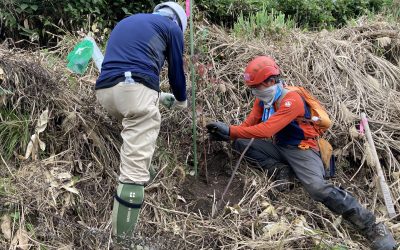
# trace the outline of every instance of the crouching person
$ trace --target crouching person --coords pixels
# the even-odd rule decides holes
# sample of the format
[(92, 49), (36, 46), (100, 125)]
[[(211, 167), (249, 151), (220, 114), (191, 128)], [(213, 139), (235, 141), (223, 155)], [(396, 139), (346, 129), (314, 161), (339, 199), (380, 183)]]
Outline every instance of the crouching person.
[[(221, 122), (212, 122), (207, 124), (210, 140), (225, 141), (233, 140), (232, 147), (239, 152), (243, 152), (250, 142), (250, 138), (255, 138), (245, 155), (247, 159), (251, 160), (270, 174), (274, 173), (277, 184), (281, 185), (280, 190), (286, 190), (292, 173), (299, 179), (305, 189), (314, 200), (322, 203), (333, 212), (340, 215), (349, 222), (365, 236), (371, 243), (371, 248), (375, 250), (392, 250), (396, 248), (396, 242), (384, 223), (376, 223), (376, 219), (373, 213), (365, 208), (349, 193), (324, 180), (325, 170), (320, 154), (317, 138), (327, 126), (324, 122), (323, 111), (318, 109), (318, 101), (314, 99), (308, 101), (309, 93), (302, 88), (284, 87), (280, 75), (280, 69), (271, 57), (261, 56), (253, 59), (247, 66), (245, 72), (245, 81), (252, 93), (256, 98), (250, 114), (240, 126), (230, 126)], [(313, 117), (319, 112), (323, 117)]]

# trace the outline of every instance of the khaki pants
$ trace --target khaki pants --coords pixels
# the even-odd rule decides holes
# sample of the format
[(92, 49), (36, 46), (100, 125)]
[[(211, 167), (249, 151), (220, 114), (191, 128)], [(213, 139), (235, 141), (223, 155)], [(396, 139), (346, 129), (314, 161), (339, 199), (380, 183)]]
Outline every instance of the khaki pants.
[(160, 129), (161, 117), (158, 106), (159, 104), (159, 93), (139, 83), (131, 84), (126, 84), (122, 82), (112, 87), (104, 89), (100, 89), (96, 91), (97, 100), (110, 114), (122, 122), (123, 129), (121, 135), (123, 142), (120, 155), (121, 160), (119, 181), (126, 183), (144, 184), (149, 181), (150, 177), (149, 170), (152, 158), (156, 145), (156, 141)]

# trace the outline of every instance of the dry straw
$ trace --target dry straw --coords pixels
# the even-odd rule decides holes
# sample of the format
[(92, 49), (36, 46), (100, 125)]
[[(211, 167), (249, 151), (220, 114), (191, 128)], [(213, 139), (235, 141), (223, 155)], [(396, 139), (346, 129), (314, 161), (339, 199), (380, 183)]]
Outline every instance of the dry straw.
[[(400, 46), (400, 28), (384, 23), (375, 22), (330, 32), (305, 33), (294, 31), (279, 41), (264, 40), (246, 41), (232, 37), (219, 28), (199, 26), (196, 35), (198, 86), (198, 133), (205, 133), (204, 125), (210, 120), (218, 120), (233, 124), (241, 123), (251, 107), (252, 97), (243, 84), (242, 73), (247, 62), (257, 55), (269, 55), (275, 57), (288, 84), (302, 84), (324, 103), (335, 124), (326, 135), (334, 146), (338, 162), (338, 177), (332, 181), (358, 196), (362, 204), (375, 211), (380, 219), (384, 218), (383, 202), (374, 183), (374, 170), (364, 163), (368, 156), (364, 154), (364, 139), (355, 133), (361, 111), (367, 113), (378, 152), (395, 201), (396, 211), (400, 210), (399, 156), (400, 152), (400, 70), (399, 66)], [(8, 192), (0, 197), (3, 210), (24, 212), (24, 220), (19, 219), (19, 228), (30, 223), (34, 229), (28, 232), (29, 244), (37, 246), (43, 244), (49, 249), (77, 249), (105, 249), (112, 245), (110, 234), (110, 216), (112, 197), (118, 171), (119, 124), (107, 117), (95, 101), (93, 89), (93, 70), (89, 77), (78, 78), (67, 72), (62, 64), (56, 63), (53, 70), (48, 67), (49, 56), (0, 49), (0, 67), (4, 72), (0, 87), (13, 92), (6, 96), (5, 103), (16, 112), (30, 113), (32, 130), (44, 109), (49, 109), (49, 127), (40, 135), (47, 147), (45, 153), (38, 152), (38, 160), (17, 160), (9, 162), (6, 168), (0, 168), (0, 175), (3, 180), (13, 180), (2, 188)], [(277, 194), (273, 187), (274, 183), (259, 171), (248, 167), (243, 162), (238, 178), (244, 182), (243, 196), (238, 204), (230, 204), (224, 212), (215, 217), (191, 209), (181, 190), (187, 178), (184, 167), (191, 164), (190, 142), (191, 112), (168, 112), (162, 108), (163, 121), (154, 162), (159, 171), (155, 178), (146, 188), (146, 197), (136, 239), (160, 249), (284, 249), (310, 248), (314, 246), (331, 247), (342, 244), (355, 249), (364, 249), (368, 244), (359, 234), (320, 204), (312, 201), (298, 184), (291, 193)], [(227, 145), (209, 142), (201, 136), (199, 150), (208, 150), (198, 154), (210, 158), (218, 150), (230, 151)], [(398, 219), (387, 222), (398, 235)], [(0, 237), (0, 242), (9, 245), (11, 241)], [(14, 150), (23, 156), (25, 149)], [(168, 88), (164, 79), (161, 88)], [(57, 51), (69, 51), (61, 46)], [(1, 221), (14, 223), (7, 218)], [(17, 234), (14, 229), (10, 238)], [(201, 157), (200, 166), (205, 163)], [(213, 167), (209, 161), (208, 170)]]

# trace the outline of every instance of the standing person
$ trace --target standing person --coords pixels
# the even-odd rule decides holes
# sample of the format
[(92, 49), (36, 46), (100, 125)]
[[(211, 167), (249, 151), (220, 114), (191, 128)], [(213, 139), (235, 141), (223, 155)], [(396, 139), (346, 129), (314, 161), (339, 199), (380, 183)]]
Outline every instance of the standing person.
[[(174, 2), (164, 2), (156, 6), (153, 13), (132, 15), (120, 21), (112, 31), (108, 41), (100, 75), (95, 85), (97, 100), (109, 113), (121, 121), (123, 128), (121, 135), (123, 142), (120, 154), (120, 169), (119, 182), (113, 205), (112, 220), (113, 235), (118, 236), (118, 238), (131, 237), (137, 223), (140, 210), (144, 197), (144, 186), (150, 179), (149, 170), (157, 139), (160, 128), (161, 118), (158, 106), (160, 102), (169, 108), (174, 107), (182, 110), (187, 107), (186, 85), (183, 64), (184, 34), (187, 24), (187, 18), (185, 12), (181, 6)], [(168, 76), (172, 93), (160, 93), (160, 72), (166, 59), (168, 63)]]
[(221, 122), (212, 122), (207, 125), (211, 140), (226, 141), (233, 140), (232, 147), (241, 153), (250, 142), (250, 138), (255, 138), (245, 155), (249, 159), (269, 173), (276, 173), (276, 177), (280, 183), (289, 181), (292, 170), (305, 189), (315, 201), (321, 202), (334, 213), (341, 215), (371, 241), (371, 249), (382, 250), (393, 250), (396, 246), (396, 242), (384, 223), (376, 223), (376, 219), (373, 213), (363, 207), (352, 195), (328, 182), (324, 179), (325, 171), (319, 152), (318, 144), (316, 139), (319, 134), (317, 126), (309, 117), (311, 111), (303, 96), (296, 91), (290, 91), (284, 87), (280, 75), (280, 69), (271, 57), (261, 56), (253, 59), (247, 66), (245, 72), (245, 81), (252, 93), (256, 98), (251, 113), (240, 126), (230, 126)]

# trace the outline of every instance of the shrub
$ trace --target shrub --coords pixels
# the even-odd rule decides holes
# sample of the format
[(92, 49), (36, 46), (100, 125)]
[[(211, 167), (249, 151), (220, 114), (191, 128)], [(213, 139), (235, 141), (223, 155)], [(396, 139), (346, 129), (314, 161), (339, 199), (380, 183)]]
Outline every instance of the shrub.
[[(225, 25), (229, 27), (233, 27), (236, 21), (242, 18), (246, 19), (258, 12), (265, 10), (271, 12), (272, 9), (276, 10), (276, 13), (283, 13), (285, 17), (295, 21), (297, 26), (307, 28), (316, 28), (339, 27), (345, 24), (349, 20), (365, 14), (376, 13), (385, 9), (394, 9), (389, 7), (394, 5), (394, 0), (258, 0), (224, 0), (218, 1), (204, 0), (200, 0), (196, 2), (200, 11), (206, 12), (209, 19), (213, 22)], [(398, 11), (392, 15), (399, 15)]]
[(252, 14), (247, 18), (244, 17), (242, 13), (233, 27), (233, 32), (238, 36), (250, 38), (256, 37), (258, 38), (271, 37), (275, 37), (280, 35), (286, 30), (291, 29), (295, 27), (294, 21), (289, 18), (286, 18), (282, 12), (278, 12), (273, 10), (269, 11), (265, 9), (254, 14)]
[(262, 10), (263, 9), (270, 9), (275, 8), (275, 0), (222, 0), (218, 1), (210, 0), (196, 0), (196, 5), (201, 12), (205, 12), (206, 17), (213, 23), (220, 24), (228, 27), (232, 27), (236, 21), (240, 16), (247, 18), (252, 14)]
[[(87, 32), (92, 31), (98, 36), (107, 36), (118, 21), (129, 14), (141, 12), (149, 12), (160, 0), (139, 0), (135, 1), (111, 0), (73, 0), (69, 1), (53, 0), (1, 0), (0, 5), (0, 38), (28, 39), (41, 45), (46, 45), (50, 42), (56, 42), (54, 38), (63, 33), (82, 29)], [(201, 11), (197, 17), (205, 16), (211, 22), (231, 28), (238, 22), (253, 18), (259, 13), (266, 11), (271, 14), (273, 9), (275, 14), (285, 18), (285, 22), (292, 19), (298, 27), (313, 28), (340, 27), (350, 20), (364, 14), (376, 13), (383, 10), (396, 20), (400, 17), (400, 11), (395, 4), (396, 0), (217, 0), (195, 0), (196, 10)]]
[(4, 155), (5, 159), (9, 159), (13, 154), (16, 149), (21, 148), (26, 148), (29, 141), (29, 123), (30, 119), (28, 114), (18, 114), (12, 110), (4, 107), (0, 107), (0, 141), (2, 142), (0, 146), (0, 153)]
[(140, 0), (136, 1), (110, 0), (74, 0), (70, 1), (52, 0), (2, 0), (0, 3), (0, 25), (1, 29), (0, 38), (10, 37), (16, 39), (25, 38), (43, 45), (48, 44), (49, 40), (55, 37), (54, 34), (59, 34), (68, 31), (74, 31), (82, 28), (86, 31), (91, 31), (103, 34), (107, 34), (119, 20), (128, 15), (134, 13), (151, 11), (155, 5), (155, 1)]

